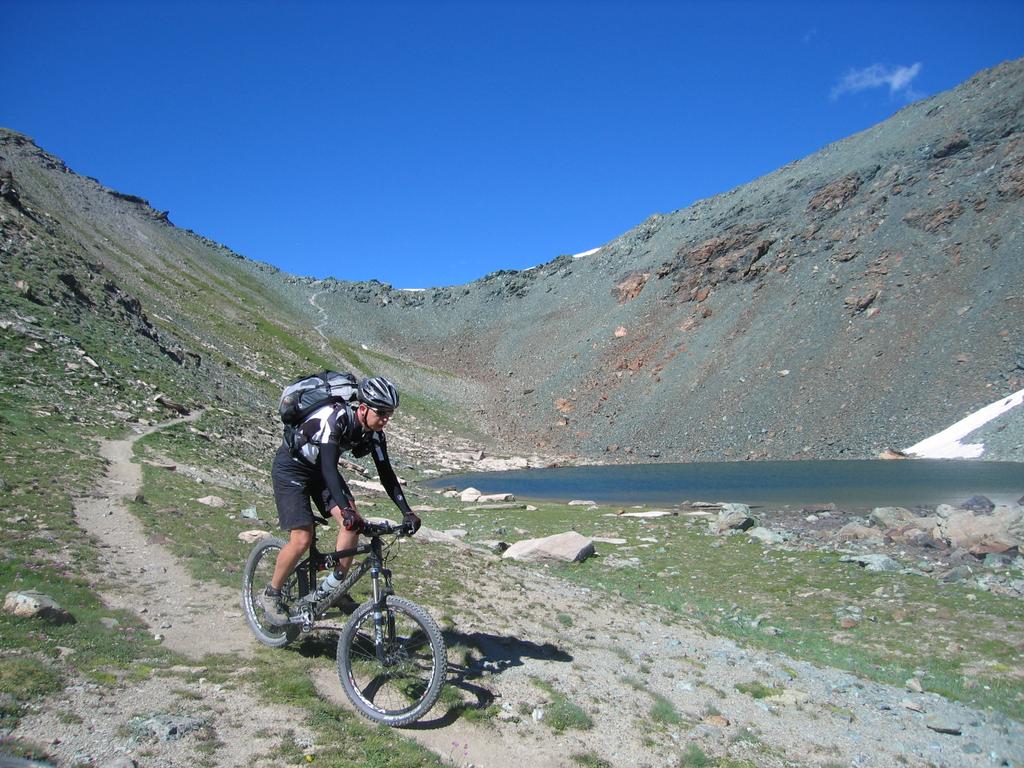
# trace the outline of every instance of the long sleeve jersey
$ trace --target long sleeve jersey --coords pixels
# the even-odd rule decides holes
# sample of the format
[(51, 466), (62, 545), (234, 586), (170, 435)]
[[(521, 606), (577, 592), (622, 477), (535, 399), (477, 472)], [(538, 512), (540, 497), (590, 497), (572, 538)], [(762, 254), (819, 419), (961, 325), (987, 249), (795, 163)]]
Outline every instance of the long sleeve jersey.
[(374, 461), (379, 480), (390, 498), (403, 514), (411, 514), (412, 510), (406, 500), (399, 481), (388, 456), (385, 433), (364, 430), (350, 407), (345, 402), (322, 407), (311, 413), (303, 423), (296, 428), (293, 440), (293, 450), (312, 468), (318, 469), (328, 490), (335, 501), (353, 504), (354, 498), (347, 484), (337, 468), (341, 454), (349, 450), (354, 457), (362, 457), (369, 453)]

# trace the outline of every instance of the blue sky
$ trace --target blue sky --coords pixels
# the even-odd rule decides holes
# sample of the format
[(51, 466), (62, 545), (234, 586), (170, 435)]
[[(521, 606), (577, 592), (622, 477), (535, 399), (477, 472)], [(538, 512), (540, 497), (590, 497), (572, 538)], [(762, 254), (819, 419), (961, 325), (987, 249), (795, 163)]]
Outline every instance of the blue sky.
[(1024, 55), (1024, 2), (652, 2), (208, 2), (54, 2), (50, 0), (0, 0), (5, 35), (1, 49), (0, 124), (27, 134), (74, 169), (120, 191), (144, 197), (178, 224), (295, 274), (358, 280), (375, 278), (402, 288), (460, 284), (499, 269), (520, 269), (602, 245), (654, 213), (666, 213), (739, 185), (882, 120), (910, 101), (951, 88), (981, 69)]

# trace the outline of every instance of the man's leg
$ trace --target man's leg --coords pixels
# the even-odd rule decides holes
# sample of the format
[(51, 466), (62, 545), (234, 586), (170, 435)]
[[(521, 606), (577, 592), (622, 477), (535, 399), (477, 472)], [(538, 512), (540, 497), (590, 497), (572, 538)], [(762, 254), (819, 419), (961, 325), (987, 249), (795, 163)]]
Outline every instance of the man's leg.
[(274, 573), (270, 583), (273, 588), (279, 590), (287, 577), (294, 569), (311, 544), (313, 533), (313, 525), (291, 529), (289, 540), (280, 551), (277, 558)]
[[(358, 543), (359, 533), (347, 530), (340, 526), (336, 541), (336, 550), (339, 551), (344, 549), (355, 548)], [(351, 556), (338, 561), (335, 571), (340, 575), (347, 574), (353, 561), (353, 557)]]
[(275, 570), (270, 582), (264, 592), (261, 601), (267, 618), (272, 624), (280, 626), (289, 623), (289, 606), (285, 603), (280, 590), (285, 580), (291, 573), (310, 545), (313, 534), (313, 526), (304, 526), (290, 530), (289, 540), (279, 552), (275, 565)]

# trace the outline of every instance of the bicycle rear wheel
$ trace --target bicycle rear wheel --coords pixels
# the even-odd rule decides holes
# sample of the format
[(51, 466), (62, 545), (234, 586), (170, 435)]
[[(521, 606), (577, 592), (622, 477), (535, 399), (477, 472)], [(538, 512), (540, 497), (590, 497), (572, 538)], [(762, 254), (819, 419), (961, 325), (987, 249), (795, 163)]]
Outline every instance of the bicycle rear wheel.
[(337, 652), (337, 663), (340, 680), (346, 693), (359, 712), (373, 721), (391, 726), (407, 725), (419, 719), (431, 709), (440, 695), (447, 669), (447, 653), (440, 629), (424, 609), (408, 600), (389, 595), (382, 628), (384, 635), (383, 662), (378, 658), (375, 647), (374, 603), (364, 603), (352, 615), (340, 633)]
[[(260, 597), (273, 574), (278, 554), (285, 544), (283, 540), (276, 538), (265, 538), (256, 544), (248, 557), (243, 573), (242, 596), (242, 607), (248, 623), (256, 637), (263, 644), (274, 647), (282, 647), (293, 641), (300, 634), (300, 628), (295, 625), (277, 626), (268, 621), (260, 601)], [(293, 606), (299, 597), (299, 590), (297, 573), (293, 571), (287, 578), (281, 588), (283, 598), (286, 604)]]

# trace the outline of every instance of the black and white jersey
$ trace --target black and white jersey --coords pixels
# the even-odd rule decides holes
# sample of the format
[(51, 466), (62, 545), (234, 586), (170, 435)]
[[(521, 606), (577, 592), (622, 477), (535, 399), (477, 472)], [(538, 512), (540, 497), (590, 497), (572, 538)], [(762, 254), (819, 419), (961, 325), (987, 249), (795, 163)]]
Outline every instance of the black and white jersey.
[(313, 466), (318, 463), (321, 446), (330, 443), (336, 444), (340, 452), (350, 451), (356, 456), (363, 456), (371, 451), (374, 433), (363, 430), (350, 407), (344, 403), (337, 403), (327, 405), (311, 413), (296, 429), (293, 441), (293, 448), (299, 456)]
[(374, 432), (363, 429), (351, 407), (344, 402), (325, 406), (311, 413), (304, 422), (296, 428), (292, 443), (292, 450), (309, 465), (311, 470), (320, 473), (333, 498), (339, 501), (352, 499), (352, 495), (338, 470), (338, 460), (342, 452), (351, 452), (353, 456), (360, 457), (370, 454), (374, 462), (380, 482), (389, 496), (404, 514), (411, 513), (397, 476), (392, 467), (388, 456), (385, 432)]

